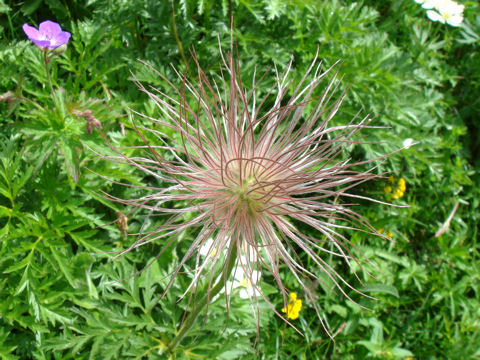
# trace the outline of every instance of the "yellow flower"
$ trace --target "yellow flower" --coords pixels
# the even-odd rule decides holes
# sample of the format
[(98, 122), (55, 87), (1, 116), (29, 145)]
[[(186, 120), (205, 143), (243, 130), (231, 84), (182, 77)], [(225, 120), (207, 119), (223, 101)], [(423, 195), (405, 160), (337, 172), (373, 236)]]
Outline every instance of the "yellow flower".
[(282, 312), (286, 313), (288, 319), (294, 320), (298, 318), (302, 307), (302, 301), (301, 299), (297, 299), (297, 295), (295, 292), (291, 292), (289, 298), (289, 303), (288, 303), (286, 308), (282, 308)]
[(388, 180), (393, 185), (386, 186), (384, 189), (385, 193), (390, 194), (391, 192), (391, 198), (394, 199), (398, 199), (404, 196), (404, 194), (406, 190), (406, 182), (404, 178), (400, 178), (397, 182), (393, 176), (389, 176)]
[(404, 193), (400, 189), (396, 189), (392, 196), (392, 199), (397, 199), (403, 197)]
[[(393, 238), (393, 233), (389, 230), (387, 230), (385, 234), (385, 236), (391, 239)], [(384, 229), (383, 228), (379, 228), (378, 231), (378, 233), (382, 234), (384, 233)]]

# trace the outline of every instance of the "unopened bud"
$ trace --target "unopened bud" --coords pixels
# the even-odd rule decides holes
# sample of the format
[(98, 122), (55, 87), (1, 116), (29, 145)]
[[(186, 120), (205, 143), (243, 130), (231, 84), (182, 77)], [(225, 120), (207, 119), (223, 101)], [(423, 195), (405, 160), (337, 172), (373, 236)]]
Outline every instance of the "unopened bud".
[(102, 129), (102, 126), (99, 120), (93, 117), (91, 118), (93, 119), (89, 122), (98, 129)]
[(67, 44), (63, 44), (65, 45), (62, 45), (56, 48), (51, 51), (53, 54), (57, 55), (61, 54), (65, 52), (67, 48)]
[(122, 213), (121, 212), (117, 212), (117, 225), (120, 230), (125, 233), (126, 232), (128, 231), (128, 220), (126, 216)]
[(87, 122), (85, 126), (86, 131), (88, 135), (91, 135), (93, 131), (92, 124), (89, 122)]
[(80, 111), (76, 110), (75, 109), (74, 114), (85, 119), (87, 123), (86, 126), (86, 132), (90, 135), (93, 131), (93, 126), (98, 129), (102, 129), (102, 127), (101, 123), (98, 119), (93, 116), (93, 111), (88, 109), (84, 111)]
[(10, 101), (16, 99), (15, 95), (10, 91), (8, 91), (0, 95), (0, 102)]

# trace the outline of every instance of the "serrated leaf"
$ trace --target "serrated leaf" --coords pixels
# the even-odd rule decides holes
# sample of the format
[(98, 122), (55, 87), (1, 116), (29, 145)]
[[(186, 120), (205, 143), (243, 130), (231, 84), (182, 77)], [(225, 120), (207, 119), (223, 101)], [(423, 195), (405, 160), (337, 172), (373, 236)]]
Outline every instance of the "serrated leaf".
[[(93, 251), (98, 254), (103, 254), (103, 253), (108, 250), (106, 248), (102, 248), (93, 243), (93, 239), (92, 241), (88, 240), (91, 236), (89, 235), (94, 235), (98, 231), (92, 230), (91, 231), (77, 232), (72, 232), (68, 233), (76, 243), (80, 244), (84, 247), (89, 251)], [(83, 234), (87, 234), (89, 236), (83, 236)]]
[(24, 272), (20, 281), (15, 291), (15, 295), (18, 295), (23, 292), (23, 290), (27, 287), (29, 283), (28, 272), (28, 267)]
[(79, 160), (77, 150), (74, 143), (63, 138), (60, 142), (60, 150), (65, 160), (65, 167), (67, 172), (71, 177), (75, 183), (77, 183), (80, 175)]
[(71, 319), (45, 306), (40, 306), (40, 313), (41, 311), (43, 317), (47, 322), (49, 321), (55, 324), (57, 321), (62, 324), (69, 324), (73, 323), (73, 319)]
[(84, 298), (83, 299), (79, 298), (76, 298), (72, 300), (72, 301), (79, 306), (89, 310), (96, 309), (98, 306), (98, 302), (90, 299)]
[(16, 263), (12, 265), (3, 271), (3, 273), (10, 273), (16, 271), (25, 267), (30, 264), (33, 255), (33, 251), (32, 251), (19, 262)]
[(98, 299), (99, 297), (97, 290), (91, 278), (89, 269), (85, 273), (86, 278), (90, 297), (94, 299)]
[(45, 347), (46, 349), (51, 350), (65, 350), (71, 348), (76, 348), (80, 349), (83, 344), (87, 341), (93, 337), (90, 335), (78, 335), (72, 336), (69, 332), (68, 335), (51, 339)]
[(5, 185), (4, 187), (1, 183), (0, 185), (0, 194), (6, 197), (6, 198), (11, 200), (11, 195), (9, 190)]
[(3, 360), (16, 360), (21, 358), (17, 356), (12, 354), (15, 349), (17, 349), (18, 346), (12, 346), (8, 347), (8, 348), (1, 345), (0, 346), (0, 355)]
[(29, 180), (33, 173), (34, 167), (29, 167), (25, 172), (18, 180), (14, 182), (13, 186), (12, 193), (13, 198), (15, 198), (20, 190), (21, 190), (28, 180)]
[(9, 223), (8, 223), (1, 229), (0, 230), (0, 239), (4, 236), (6, 236), (8, 234), (9, 230)]
[(64, 275), (68, 282), (73, 288), (77, 287), (75, 283), (74, 279), (71, 274), (67, 261), (66, 257), (62, 254), (58, 253), (58, 252), (54, 247), (50, 247), (50, 250), (61, 271)]
[(54, 104), (57, 111), (56, 115), (59, 117), (55, 119), (57, 123), (62, 124), (66, 123), (65, 122), (65, 118), (67, 117), (66, 102), (66, 93), (65, 89), (61, 88), (57, 89), (59, 90), (54, 91), (53, 98)]

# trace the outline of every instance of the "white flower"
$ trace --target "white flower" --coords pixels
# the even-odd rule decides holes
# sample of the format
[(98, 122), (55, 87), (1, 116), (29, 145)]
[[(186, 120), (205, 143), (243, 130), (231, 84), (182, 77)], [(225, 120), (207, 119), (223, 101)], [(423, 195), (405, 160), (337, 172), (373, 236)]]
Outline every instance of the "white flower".
[(233, 281), (227, 283), (227, 290), (234, 289), (239, 289), (239, 296), (243, 299), (254, 298), (262, 295), (257, 288), (261, 276), (261, 272), (256, 270), (251, 270), (251, 275), (249, 276), (246, 274), (244, 268), (245, 265), (237, 264), (237, 266), (234, 270), (234, 276)]
[(427, 9), (431, 9), (435, 7), (436, 7), (436, 2), (437, 4), (438, 0), (415, 0), (415, 2), (422, 5), (422, 8)]
[(406, 150), (407, 149), (414, 143), (414, 140), (412, 138), (408, 138), (403, 141), (403, 146)]
[(464, 5), (461, 5), (451, 0), (441, 0), (431, 1), (426, 1), (433, 7), (425, 7), (433, 10), (427, 10), (427, 16), (430, 20), (434, 21), (438, 21), (444, 24), (446, 23), (452, 26), (460, 26), (463, 21), (463, 17)]
[[(245, 242), (241, 245), (241, 260), (244, 265), (247, 261), (250, 263), (255, 263), (258, 259), (258, 251), (252, 246)], [(200, 255), (204, 257), (208, 257), (212, 258), (216, 255), (217, 249), (212, 238), (208, 238), (202, 245), (199, 250)]]
[(430, 20), (434, 21), (438, 21), (444, 24), (446, 23), (452, 26), (459, 27), (463, 21), (463, 15), (461, 14), (452, 14), (447, 12), (443, 12), (437, 13), (438, 12), (432, 10), (428, 10), (427, 12), (427, 16)]
[[(261, 272), (257, 270), (252, 270), (252, 266), (255, 266), (258, 260), (258, 253), (254, 247), (244, 243), (241, 247), (241, 254), (234, 270), (233, 271), (233, 281), (227, 281), (226, 291), (228, 295), (232, 289), (233, 290), (239, 289), (238, 294), (243, 299), (253, 298), (261, 295), (260, 291), (255, 288), (259, 281), (260, 280)], [(208, 258), (207, 261), (209, 261), (218, 253), (213, 239), (209, 237), (199, 249), (200, 255)], [(245, 272), (246, 271), (251, 272), (250, 278)], [(217, 281), (221, 278), (219, 277), (216, 281)], [(223, 293), (224, 289), (220, 291)]]
[(205, 257), (210, 256), (208, 257), (213, 258), (216, 254), (217, 250), (214, 246), (214, 241), (212, 238), (208, 238), (200, 248), (199, 251), (200, 255), (204, 256)]
[(244, 242), (241, 247), (241, 263), (245, 265), (248, 261), (249, 264), (254, 263), (258, 261), (258, 255), (259, 249), (257, 249), (253, 246), (250, 245), (246, 242)]

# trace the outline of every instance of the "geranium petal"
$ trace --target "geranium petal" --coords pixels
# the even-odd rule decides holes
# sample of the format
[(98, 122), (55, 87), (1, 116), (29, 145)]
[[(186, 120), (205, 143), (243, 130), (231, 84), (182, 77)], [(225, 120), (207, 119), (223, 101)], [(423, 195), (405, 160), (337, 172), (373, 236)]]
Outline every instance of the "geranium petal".
[(62, 30), (59, 24), (48, 20), (43, 22), (39, 24), (39, 30), (40, 34), (50, 39), (51, 38), (58, 35)]
[(34, 27), (31, 26), (27, 24), (24, 24), (22, 28), (29, 39), (33, 41), (39, 39), (40, 35), (38, 30)]
[(38, 46), (41, 47), (50, 47), (50, 41), (48, 40), (43, 40), (29, 39), (33, 42)]
[(56, 48), (65, 44), (68, 43), (69, 39), (71, 35), (69, 32), (63, 31), (61, 33), (51, 38), (51, 41), (50, 48)]

